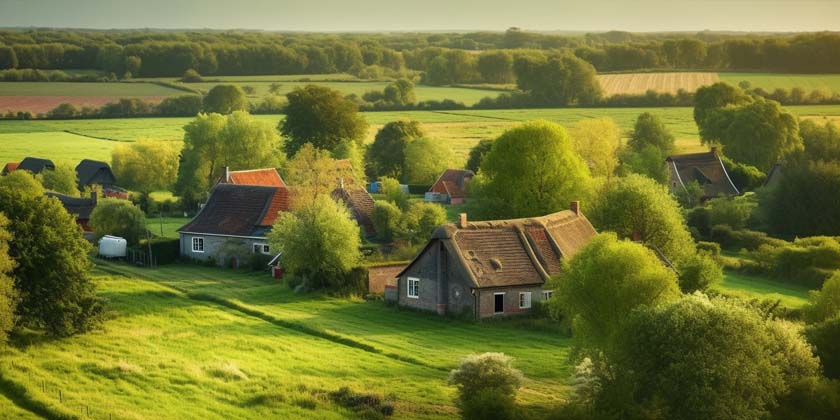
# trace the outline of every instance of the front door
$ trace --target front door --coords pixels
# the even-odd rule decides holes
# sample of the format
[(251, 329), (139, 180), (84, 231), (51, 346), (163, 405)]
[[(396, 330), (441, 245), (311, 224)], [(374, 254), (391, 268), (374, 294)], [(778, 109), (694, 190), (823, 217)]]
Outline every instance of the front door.
[(503, 313), (504, 311), (504, 293), (495, 293), (494, 296), (494, 313)]

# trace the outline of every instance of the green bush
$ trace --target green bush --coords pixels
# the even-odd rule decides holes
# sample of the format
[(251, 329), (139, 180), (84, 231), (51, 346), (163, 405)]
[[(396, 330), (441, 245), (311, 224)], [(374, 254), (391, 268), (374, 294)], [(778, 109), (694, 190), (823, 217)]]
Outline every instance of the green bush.
[(782, 246), (787, 243), (782, 240), (770, 237), (766, 233), (748, 230), (735, 230), (726, 225), (714, 225), (710, 231), (710, 240), (719, 243), (722, 249), (733, 250), (747, 249), (748, 250), (757, 250), (761, 245)]
[(809, 343), (816, 347), (815, 353), (820, 359), (824, 375), (829, 378), (834, 379), (840, 379), (840, 312), (835, 317), (814, 325), (809, 326), (805, 331), (805, 335)]
[(709, 286), (714, 283), (720, 282), (723, 278), (723, 272), (721, 267), (710, 255), (698, 254), (691, 257), (679, 267), (679, 281), (680, 289), (685, 293), (690, 293), (704, 290)]
[(709, 224), (713, 226), (720, 225), (726, 225), (737, 230), (745, 228), (752, 214), (752, 210), (756, 207), (756, 203), (747, 200), (741, 197), (733, 198), (723, 197), (709, 200), (707, 204), (708, 208)]
[(461, 412), (462, 418), (466, 420), (502, 420), (515, 418), (515, 394), (522, 380), (522, 374), (511, 366), (512, 358), (500, 353), (485, 353), (480, 355), (473, 355), (466, 358), (462, 361), (458, 369), (453, 370), (449, 377), (449, 383), (458, 387), (458, 396), (456, 400), (456, 404)]
[(697, 244), (697, 251), (705, 252), (714, 257), (720, 256), (721, 248), (720, 244), (714, 242), (699, 241)]

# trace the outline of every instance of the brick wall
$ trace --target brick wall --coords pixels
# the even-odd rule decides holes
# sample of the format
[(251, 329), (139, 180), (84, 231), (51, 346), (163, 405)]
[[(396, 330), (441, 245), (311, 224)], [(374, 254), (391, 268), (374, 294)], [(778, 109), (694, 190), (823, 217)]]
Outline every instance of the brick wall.
[(397, 264), (393, 264), (373, 267), (369, 267), (368, 270), (369, 292), (375, 294), (383, 294), (385, 290), (386, 285), (396, 286), (396, 275), (405, 268), (406, 264), (404, 263), (399, 263)]

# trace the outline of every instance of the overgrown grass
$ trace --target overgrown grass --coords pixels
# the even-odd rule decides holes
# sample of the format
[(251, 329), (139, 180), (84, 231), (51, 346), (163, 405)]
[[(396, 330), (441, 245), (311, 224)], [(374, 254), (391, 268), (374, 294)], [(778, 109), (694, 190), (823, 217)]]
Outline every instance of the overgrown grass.
[[(63, 340), (48, 340), (34, 334), (18, 336), (0, 358), (0, 377), (24, 389), (33, 400), (60, 413), (77, 414), (80, 406), (89, 407), (93, 418), (198, 418), (356, 418), (358, 413), (337, 403), (330, 395), (344, 386), (354, 393), (372, 395), (394, 403), (394, 418), (441, 419), (457, 416), (452, 402), (455, 391), (445, 383), (447, 374), (466, 354), (498, 350), (514, 356), (528, 378), (519, 399), (525, 407), (548, 406), (564, 397), (568, 350), (572, 341), (552, 331), (523, 329), (519, 323), (478, 324), (389, 307), (381, 303), (324, 296), (320, 294), (297, 295), (262, 273), (248, 273), (194, 266), (169, 266), (154, 270), (100, 262), (95, 281), (113, 313), (103, 330)], [(0, 409), (13, 406), (0, 398)], [(63, 402), (57, 401), (60, 388)]]
[(760, 276), (743, 274), (732, 272), (726, 272), (723, 282), (712, 287), (714, 289), (724, 294), (746, 299), (763, 299), (780, 300), (782, 305), (790, 309), (798, 309), (804, 306), (808, 301), (808, 289), (804, 287), (785, 283), (772, 279)]

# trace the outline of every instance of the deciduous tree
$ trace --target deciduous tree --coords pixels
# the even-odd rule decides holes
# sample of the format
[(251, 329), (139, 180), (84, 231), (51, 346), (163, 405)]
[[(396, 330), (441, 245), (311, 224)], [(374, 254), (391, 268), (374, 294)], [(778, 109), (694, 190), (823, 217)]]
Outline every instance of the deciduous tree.
[(367, 159), (369, 171), (374, 179), (379, 177), (386, 176), (399, 179), (403, 174), (405, 163), (405, 149), (409, 142), (425, 136), (419, 122), (411, 120), (400, 120), (385, 124), (377, 133), (373, 142), (367, 150)]
[(45, 170), (36, 176), (46, 190), (56, 192), (74, 197), (78, 197), (80, 193), (78, 187), (76, 170), (70, 165), (61, 163), (55, 166), (55, 170)]
[(618, 164), (618, 158), (617, 154), (621, 141), (621, 133), (616, 123), (610, 118), (593, 119), (581, 120), (571, 127), (569, 131), (577, 153), (583, 158), (590, 170), (592, 176), (609, 178), (613, 175)]
[(119, 181), (120, 185), (130, 189), (146, 193), (158, 190), (170, 190), (174, 184), (178, 173), (179, 161), (179, 150), (174, 142), (154, 140), (140, 140), (136, 142), (119, 144), (112, 150), (111, 165), (115, 176)]
[(308, 85), (302, 88), (298, 88), (287, 94), (288, 102), (286, 109), (286, 118), (279, 124), (278, 128), (282, 134), (287, 139), (285, 147), (287, 154), (292, 155), (306, 143), (310, 143), (317, 148), (331, 151), (341, 142), (349, 140), (355, 141), (361, 144), (367, 131), (367, 123), (359, 113), (356, 104), (352, 101), (343, 97), (339, 91), (326, 87), (314, 85)]
[(431, 185), (443, 171), (451, 166), (454, 159), (454, 155), (451, 149), (444, 141), (421, 138), (409, 142), (405, 148), (405, 160), (403, 177), (403, 181), (410, 184), (424, 184)]
[(141, 209), (130, 202), (130, 201), (112, 198), (105, 198), (98, 202), (90, 217), (90, 223), (98, 237), (109, 235), (121, 237), (125, 239), (130, 244), (138, 244), (140, 240), (145, 237), (146, 230), (145, 215)]
[(10, 223), (3, 213), (0, 213), (0, 346), (4, 345), (8, 337), (8, 334), (14, 326), (14, 318), (15, 310), (17, 305), (18, 295), (14, 288), (14, 281), (12, 274), (15, 267), (15, 263), (9, 254), (9, 244), (13, 237), (6, 228)]
[(249, 103), (244, 91), (238, 85), (216, 85), (208, 92), (203, 101), (203, 108), (204, 112), (226, 114), (230, 114), (236, 111), (249, 111)]

